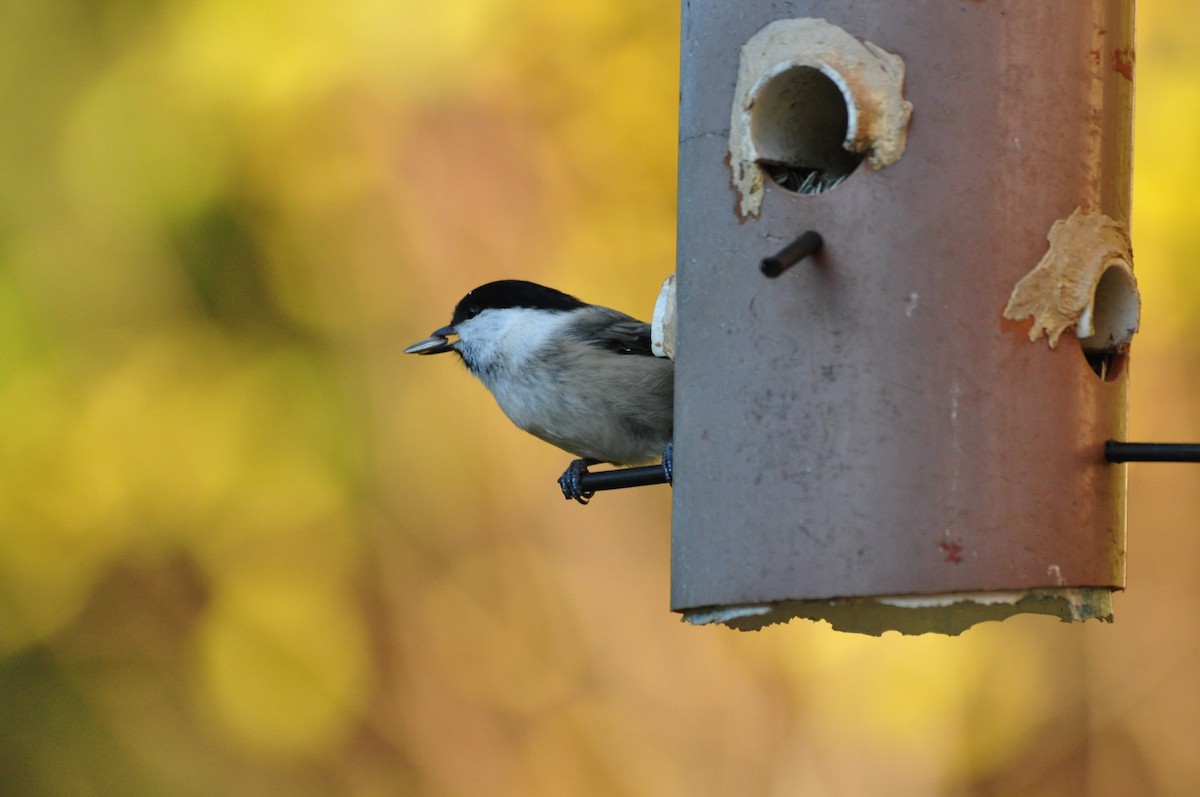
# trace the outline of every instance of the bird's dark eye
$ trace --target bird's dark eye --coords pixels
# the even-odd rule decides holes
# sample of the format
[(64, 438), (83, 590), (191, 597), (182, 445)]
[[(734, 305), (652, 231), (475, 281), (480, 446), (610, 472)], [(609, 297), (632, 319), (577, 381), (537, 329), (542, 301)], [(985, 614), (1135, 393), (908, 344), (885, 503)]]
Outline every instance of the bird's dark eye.
[(476, 305), (472, 305), (467, 308), (467, 318), (472, 318), (476, 316), (481, 312), (481, 308)]

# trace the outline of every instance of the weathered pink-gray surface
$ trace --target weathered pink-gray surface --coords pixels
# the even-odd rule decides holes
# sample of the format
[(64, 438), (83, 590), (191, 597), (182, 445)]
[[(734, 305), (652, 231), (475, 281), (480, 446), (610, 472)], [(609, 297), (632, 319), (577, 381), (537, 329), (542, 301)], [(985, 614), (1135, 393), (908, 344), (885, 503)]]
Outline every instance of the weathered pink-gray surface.
[[(1046, 251), (1048, 230), (1078, 208), (1129, 224), (1133, 42), (1131, 2), (1046, 3), (860, 0), (794, 3), (691, 1), (684, 3), (679, 177), (678, 330), (672, 593), (674, 610), (796, 600), (1071, 587), (1123, 587), (1124, 469), (1103, 462), (1103, 441), (1123, 438), (1128, 369), (1106, 383), (1092, 371), (1069, 332), (1055, 349), (1028, 340), (1028, 326), (1001, 318), (1011, 291)], [(740, 44), (780, 17), (820, 17), (902, 58), (907, 70), (903, 96), (914, 105), (905, 154), (881, 172), (862, 165), (841, 187), (810, 197), (768, 185), (760, 217), (740, 221), (725, 159)], [(757, 262), (809, 228), (824, 235), (824, 252), (771, 281), (758, 273)]]

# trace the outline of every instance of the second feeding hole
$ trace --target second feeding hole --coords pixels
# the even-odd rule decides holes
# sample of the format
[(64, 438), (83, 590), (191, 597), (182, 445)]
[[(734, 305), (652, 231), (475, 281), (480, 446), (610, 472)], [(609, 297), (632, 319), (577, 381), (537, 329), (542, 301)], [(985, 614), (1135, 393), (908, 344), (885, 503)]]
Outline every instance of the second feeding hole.
[(759, 156), (757, 162), (771, 180), (781, 187), (801, 194), (817, 194), (840, 185), (860, 165), (864, 155), (846, 150), (846, 143), (853, 140), (857, 120), (846, 90), (820, 69), (812, 66), (790, 66), (770, 77), (755, 92), (751, 114), (750, 130)]
[(1091, 332), (1079, 341), (1085, 357), (1093, 371), (1105, 381), (1114, 381), (1123, 369), (1132, 337), (1139, 325), (1140, 301), (1136, 286), (1130, 274), (1120, 268), (1110, 267), (1103, 272), (1095, 291), (1092, 308), (1080, 322), (1080, 327)]

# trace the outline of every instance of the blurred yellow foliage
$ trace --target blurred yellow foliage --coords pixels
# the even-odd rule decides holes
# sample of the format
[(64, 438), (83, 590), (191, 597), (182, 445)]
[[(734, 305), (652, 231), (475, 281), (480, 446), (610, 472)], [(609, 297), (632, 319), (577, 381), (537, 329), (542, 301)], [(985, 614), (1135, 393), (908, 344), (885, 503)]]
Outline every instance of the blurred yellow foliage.
[(347, 573), (326, 567), (328, 561), (318, 557), (297, 567), (293, 562), (281, 566), (278, 559), (239, 566), (214, 578), (213, 599), (196, 631), (201, 704), (214, 713), (214, 719), (251, 752), (274, 754), (318, 753), (342, 745), (354, 726), (354, 718), (361, 712), (369, 684), (368, 639), (344, 580)]

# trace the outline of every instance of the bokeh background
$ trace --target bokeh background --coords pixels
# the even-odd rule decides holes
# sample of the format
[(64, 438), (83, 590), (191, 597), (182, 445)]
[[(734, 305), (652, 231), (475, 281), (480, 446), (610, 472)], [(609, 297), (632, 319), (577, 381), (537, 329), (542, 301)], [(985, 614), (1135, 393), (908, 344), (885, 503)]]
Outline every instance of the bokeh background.
[[(613, 0), (449, 0), (439, 3), (289, 0), (0, 0), (0, 795), (269, 795), (1191, 795), (1200, 793), (1200, 468), (1131, 466), (1129, 590), (1116, 598), (1116, 623), (1069, 626), (1038, 616), (982, 625), (957, 638), (852, 637), (804, 621), (754, 634), (684, 626), (668, 609), (669, 493), (665, 487), (604, 495), (586, 511), (554, 495), (564, 455), (508, 426), (484, 390), (451, 360), (402, 358), (401, 349), (441, 325), (464, 290), (500, 275), (535, 279), (645, 317), (673, 260), (679, 4)], [(1195, 196), (1200, 170), (1200, 8), (1193, 0), (1154, 0), (1139, 8), (1134, 236), (1145, 312), (1133, 359), (1131, 439), (1200, 440), (1200, 205)]]

